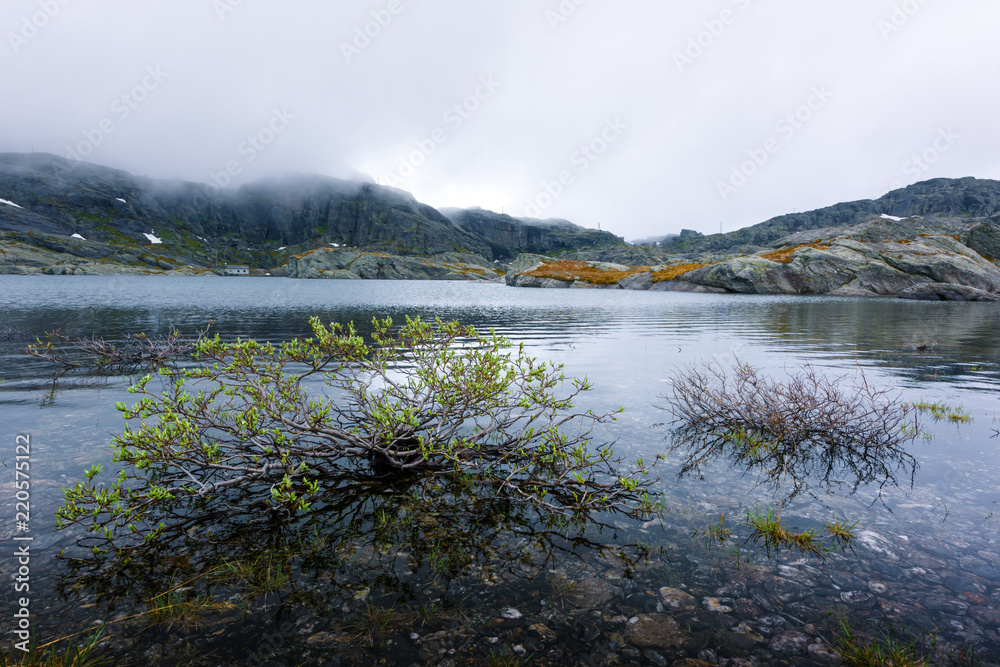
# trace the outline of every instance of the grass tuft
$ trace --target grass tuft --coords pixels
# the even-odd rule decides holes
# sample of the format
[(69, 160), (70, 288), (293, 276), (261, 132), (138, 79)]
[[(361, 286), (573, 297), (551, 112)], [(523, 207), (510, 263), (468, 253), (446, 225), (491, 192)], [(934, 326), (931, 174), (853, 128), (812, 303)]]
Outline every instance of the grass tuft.
[(753, 530), (747, 541), (758, 543), (763, 542), (769, 556), (772, 548), (776, 551), (782, 547), (799, 550), (802, 554), (810, 554), (821, 556), (826, 552), (826, 548), (816, 539), (820, 531), (811, 531), (795, 532), (787, 531), (781, 524), (779, 515), (769, 507), (763, 510), (756, 506), (753, 510), (746, 509), (747, 522)]
[(869, 640), (863, 640), (855, 636), (848, 623), (839, 619), (839, 636), (836, 641), (835, 648), (848, 667), (925, 667), (929, 664), (919, 656), (912, 641), (903, 643), (886, 632)]

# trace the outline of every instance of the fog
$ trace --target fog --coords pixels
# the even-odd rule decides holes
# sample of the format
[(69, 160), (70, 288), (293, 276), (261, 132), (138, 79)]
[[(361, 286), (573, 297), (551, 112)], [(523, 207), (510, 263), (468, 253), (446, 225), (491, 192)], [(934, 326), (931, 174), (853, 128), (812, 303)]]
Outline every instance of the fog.
[(443, 2), (439, 0), (320, 1), (168, 0), (4, 0), (0, 8), (3, 43), (0, 47), (0, 152), (45, 151), (158, 178), (178, 178), (230, 187), (291, 171), (372, 180), (411, 191), (418, 200), (439, 207), (481, 207), (532, 218), (563, 218), (631, 238), (671, 234), (687, 228), (709, 233), (746, 226), (780, 214), (881, 195), (896, 187), (937, 176), (1000, 178), (996, 81), (1000, 58), (992, 33), (1000, 22), (1000, 6), (988, 0), (949, 3), (912, 0), (771, 1), (529, 0)]

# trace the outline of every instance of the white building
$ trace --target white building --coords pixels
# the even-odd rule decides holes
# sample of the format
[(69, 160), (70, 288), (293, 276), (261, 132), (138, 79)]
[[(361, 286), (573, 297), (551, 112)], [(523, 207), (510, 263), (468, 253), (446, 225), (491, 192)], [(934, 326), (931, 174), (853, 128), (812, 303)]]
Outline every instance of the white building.
[(225, 275), (230, 276), (245, 275), (249, 275), (250, 271), (249, 266), (245, 265), (226, 265), (225, 270)]

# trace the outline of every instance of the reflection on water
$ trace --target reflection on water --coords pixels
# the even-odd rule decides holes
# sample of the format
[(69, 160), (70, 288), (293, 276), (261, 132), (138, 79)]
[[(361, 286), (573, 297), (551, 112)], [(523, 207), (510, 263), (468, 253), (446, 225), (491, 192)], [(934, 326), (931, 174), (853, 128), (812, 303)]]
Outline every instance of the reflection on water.
[[(123, 428), (113, 402), (128, 401), (128, 378), (66, 378), (53, 387), (48, 365), (20, 354), (23, 342), (0, 342), (0, 438), (12, 448), (16, 433), (32, 433), (33, 609), (40, 634), (72, 633), (98, 619), (122, 619), (174, 584), (173, 602), (205, 602), (200, 621), (165, 614), (151, 630), (146, 618), (121, 622), (109, 642), (133, 664), (173, 664), (168, 655), (225, 664), (244, 650), (273, 654), (279, 664), (337, 655), (344, 664), (366, 664), (380, 655), (400, 665), (531, 654), (539, 664), (666, 664), (686, 656), (717, 664), (732, 658), (823, 664), (821, 648), (835, 640), (831, 608), (862, 630), (880, 622), (907, 629), (927, 649), (924, 632), (933, 633), (940, 654), (973, 650), (984, 665), (1000, 660), (999, 440), (992, 439), (1000, 380), (998, 305), (630, 292), (521, 290), (492, 285), (187, 278), (1, 277), (0, 323), (34, 335), (59, 328), (67, 336), (98, 335), (114, 342), (135, 331), (165, 334), (171, 326), (191, 335), (211, 320), (220, 335), (280, 340), (307, 333), (309, 315), (364, 325), (374, 316), (439, 315), (504, 333), (542, 358), (565, 363), (567, 375), (588, 376), (596, 387), (583, 405), (603, 411), (624, 405), (624, 415), (594, 433), (629, 460), (667, 450), (662, 412), (653, 407), (677, 367), (709, 359), (727, 365), (737, 357), (780, 377), (807, 362), (838, 376), (862, 367), (873, 385), (899, 389), (904, 399), (961, 404), (976, 420), (970, 425), (928, 424), (935, 438), (906, 447), (919, 464), (913, 483), (881, 494), (862, 484), (854, 496), (832, 488), (788, 502), (782, 519), (799, 531), (822, 525), (831, 515), (858, 519), (856, 554), (833, 554), (823, 561), (772, 555), (745, 543), (749, 530), (732, 520), (734, 533), (721, 547), (691, 536), (712, 520), (773, 499), (729, 461), (704, 462), (700, 476), (676, 477), (686, 461), (682, 450), (668, 454), (660, 485), (671, 511), (661, 524), (635, 525), (616, 517), (602, 533), (582, 533), (593, 545), (645, 544), (653, 556), (628, 568), (618, 554), (576, 547), (573, 536), (474, 497), (460, 504), (458, 491), (433, 492), (420, 484), (333, 504), (299, 526), (271, 526), (249, 517), (180, 535), (173, 552), (144, 554), (140, 567), (118, 568), (111, 562), (56, 560), (61, 548), (75, 558), (74, 536), (53, 531), (51, 518), (65, 487), (93, 463), (108, 463), (108, 434)], [(13, 516), (13, 479), (2, 482), (8, 516)], [(0, 566), (6, 578), (14, 571), (8, 558)]]

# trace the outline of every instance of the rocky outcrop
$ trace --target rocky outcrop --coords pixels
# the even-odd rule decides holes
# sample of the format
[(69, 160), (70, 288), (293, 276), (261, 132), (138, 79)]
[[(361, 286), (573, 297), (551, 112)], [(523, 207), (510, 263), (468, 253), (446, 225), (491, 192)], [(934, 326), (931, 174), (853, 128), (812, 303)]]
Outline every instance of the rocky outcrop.
[[(958, 239), (967, 239), (986, 250), (1000, 236), (996, 225), (991, 223), (965, 222), (964, 234), (937, 234), (933, 225), (878, 219), (849, 229), (847, 234), (827, 240), (792, 237), (813, 242), (747, 255), (696, 263), (638, 267), (627, 267), (590, 262), (585, 264), (592, 270), (571, 277), (601, 286), (611, 283), (622, 289), (649, 289), (661, 291), (704, 291), (752, 294), (802, 294), (848, 296), (897, 296), (914, 299), (993, 300), (1000, 294), (1000, 267)], [(509, 284), (519, 286), (554, 286), (553, 279), (565, 286), (570, 278), (558, 263), (541, 264), (537, 259), (514, 266), (506, 279)], [(943, 231), (963, 231), (950, 221)]]
[(500, 272), (485, 264), (485, 260), (469, 255), (444, 254), (432, 257), (407, 257), (345, 249), (321, 248), (290, 257), (285, 275), (294, 278), (415, 280), (459, 280), (494, 281), (502, 276)]
[(974, 301), (995, 301), (1000, 300), (1000, 296), (986, 291), (966, 286), (947, 283), (923, 283), (903, 290), (898, 294), (898, 298), (916, 300)]

